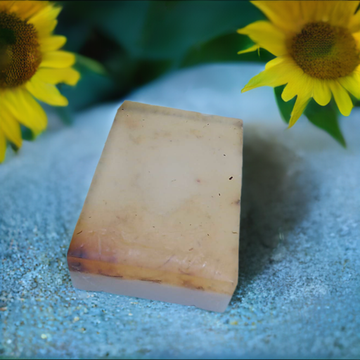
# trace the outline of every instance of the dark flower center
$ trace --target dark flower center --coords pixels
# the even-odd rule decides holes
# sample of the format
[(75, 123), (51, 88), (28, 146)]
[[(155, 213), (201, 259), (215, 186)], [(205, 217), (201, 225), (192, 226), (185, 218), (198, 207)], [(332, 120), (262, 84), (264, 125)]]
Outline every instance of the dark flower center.
[(35, 74), (41, 62), (41, 53), (36, 30), (34, 26), (20, 19), (15, 15), (4, 12), (0, 12), (0, 88), (9, 88), (16, 87), (25, 83)]
[(295, 61), (303, 71), (314, 78), (325, 79), (334, 79), (345, 76), (350, 75), (360, 63), (359, 51), (357, 49), (356, 42), (351, 33), (345, 28), (334, 26), (324, 22), (315, 22), (305, 25), (301, 32), (291, 39), (288, 43), (288, 48), (289, 52)]

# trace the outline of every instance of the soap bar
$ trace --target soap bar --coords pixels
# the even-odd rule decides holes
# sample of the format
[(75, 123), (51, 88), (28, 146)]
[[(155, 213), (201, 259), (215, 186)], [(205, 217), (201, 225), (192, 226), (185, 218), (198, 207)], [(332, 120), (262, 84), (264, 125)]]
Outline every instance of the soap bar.
[(241, 120), (125, 101), (119, 109), (106, 142), (70, 244), (67, 257), (69, 269), (74, 287), (85, 290), (105, 292), (194, 306), (208, 310), (224, 312), (231, 298), (238, 282), (238, 265), (242, 163), (243, 126)]

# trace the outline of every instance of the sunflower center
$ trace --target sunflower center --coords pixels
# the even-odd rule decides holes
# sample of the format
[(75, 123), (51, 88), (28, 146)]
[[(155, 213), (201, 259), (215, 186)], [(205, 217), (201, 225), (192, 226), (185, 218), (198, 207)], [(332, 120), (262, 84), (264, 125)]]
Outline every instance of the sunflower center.
[(41, 54), (36, 31), (34, 26), (20, 19), (15, 15), (4, 12), (0, 12), (0, 88), (9, 88), (16, 87), (25, 83), (34, 75), (41, 62)]
[(305, 25), (301, 32), (294, 37), (288, 44), (288, 48), (289, 52), (297, 64), (302, 68), (304, 72), (313, 77), (321, 79), (334, 79), (351, 74), (360, 63), (360, 59), (355, 40), (349, 30), (341, 27), (333, 26), (324, 22), (316, 22)]

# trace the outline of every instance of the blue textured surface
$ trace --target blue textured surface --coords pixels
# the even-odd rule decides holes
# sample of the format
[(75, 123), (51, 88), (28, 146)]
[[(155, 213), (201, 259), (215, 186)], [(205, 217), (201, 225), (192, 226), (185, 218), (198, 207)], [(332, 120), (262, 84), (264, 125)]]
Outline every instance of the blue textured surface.
[(0, 355), (22, 357), (193, 357), (297, 357), (360, 358), (360, 114), (359, 109), (343, 121), (342, 126), (349, 145), (346, 151), (325, 134), (303, 119), (290, 131), (285, 131), (270, 88), (259, 89), (240, 95), (240, 90), (251, 76), (262, 69), (258, 65), (235, 65), (204, 66), (175, 73), (139, 90), (127, 99), (136, 101), (244, 119), (244, 177), (243, 181), (239, 285), (227, 311), (220, 314), (183, 306), (120, 296), (75, 290), (71, 283), (66, 262), (66, 252), (80, 211), (117, 108), (121, 103), (99, 107), (79, 115), (73, 127), (64, 127), (55, 117), (51, 118), (49, 130), (35, 142), (26, 144), (18, 155), (10, 154), (5, 164), (0, 167), (0, 186), (1, 316)]

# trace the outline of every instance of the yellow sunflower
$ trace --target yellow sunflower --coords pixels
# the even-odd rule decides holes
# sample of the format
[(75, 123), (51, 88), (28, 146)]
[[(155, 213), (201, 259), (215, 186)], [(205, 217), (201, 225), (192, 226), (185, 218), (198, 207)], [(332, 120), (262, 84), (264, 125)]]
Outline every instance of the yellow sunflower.
[(68, 101), (57, 89), (56, 84), (63, 83), (74, 85), (78, 82), (80, 76), (78, 72), (70, 67), (76, 62), (74, 54), (59, 50), (66, 42), (66, 38), (62, 36), (56, 36), (52, 34), (57, 22), (56, 18), (62, 9), (47, 1), (0, 1), (0, 162), (4, 161), (7, 141), (9, 141), (20, 149), (22, 142), (20, 123), (29, 128), (36, 136), (47, 127), (47, 117), (41, 106), (35, 99), (54, 106), (66, 106)]
[(267, 17), (271, 21), (258, 21), (238, 30), (238, 33), (248, 35), (255, 44), (250, 48), (238, 53), (243, 53), (258, 50), (261, 46), (277, 57), (267, 63), (264, 71), (252, 78), (242, 91), (243, 92), (262, 86), (276, 87), (287, 84), (282, 93), (282, 99), (287, 102), (296, 96), (296, 101), (290, 118), (289, 127), (293, 126), (302, 114), (311, 98), (322, 106), (327, 105), (333, 97), (341, 113), (346, 116), (350, 115), (353, 105), (349, 92), (360, 100), (360, 11), (356, 11), (360, 3), (359, 1), (252, 1)]

